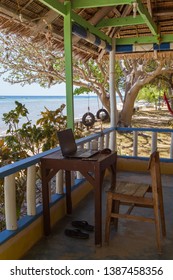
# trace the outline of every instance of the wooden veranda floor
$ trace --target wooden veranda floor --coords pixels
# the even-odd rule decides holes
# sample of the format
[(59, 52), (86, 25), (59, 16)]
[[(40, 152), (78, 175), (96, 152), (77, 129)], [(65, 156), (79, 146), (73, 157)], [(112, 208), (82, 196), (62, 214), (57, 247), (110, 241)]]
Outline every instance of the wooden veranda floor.
[[(66, 228), (72, 228), (71, 223), (74, 220), (87, 220), (90, 224), (94, 224), (94, 202), (93, 200), (94, 196), (92, 192), (75, 208), (72, 215), (67, 216), (56, 225), (49, 237), (45, 237), (36, 244), (23, 258), (23, 260), (54, 260), (58, 259), (65, 260), (90, 260), (94, 259), (111, 260), (115, 259), (120, 260), (143, 260), (141, 259), (150, 260), (158, 259), (169, 260), (173, 260), (173, 182), (173, 176), (163, 175), (162, 178), (165, 212), (167, 236), (165, 240), (163, 240), (163, 252), (160, 256), (157, 252), (155, 234), (155, 228), (153, 224), (129, 221), (130, 220), (120, 220), (118, 232), (114, 232), (114, 229), (111, 230), (111, 238), (109, 246), (103, 243), (103, 246), (99, 248), (95, 247), (94, 242), (94, 233), (90, 233), (89, 239), (85, 240), (76, 239), (68, 237), (63, 233)], [(128, 173), (120, 172), (118, 175), (118, 180), (125, 180), (137, 182), (149, 182), (150, 180), (148, 175), (141, 173)], [(103, 241), (104, 239), (104, 229), (105, 197), (105, 189), (107, 184), (106, 180), (103, 187)]]

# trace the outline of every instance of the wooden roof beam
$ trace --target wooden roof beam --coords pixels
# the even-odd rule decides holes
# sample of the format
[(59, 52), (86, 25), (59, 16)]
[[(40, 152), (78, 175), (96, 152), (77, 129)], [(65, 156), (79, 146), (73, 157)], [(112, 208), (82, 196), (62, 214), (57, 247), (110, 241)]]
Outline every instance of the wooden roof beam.
[(42, 3), (51, 9), (63, 16), (67, 15), (67, 10), (65, 5), (60, 3), (59, 1), (55, 0), (38, 0)]
[[(109, 43), (111, 43), (111, 39), (106, 35), (102, 32), (100, 31), (91, 24), (78, 15), (72, 11), (72, 20), (75, 22), (88, 30), (89, 30), (89, 32), (99, 37), (100, 39), (105, 40)], [(55, 12), (59, 13), (64, 16), (67, 14), (66, 7), (67, 6), (62, 4), (56, 0), (39, 0), (39, 1), (47, 6), (52, 10), (57, 11)], [(103, 6), (107, 6), (106, 4)], [(72, 1), (71, 5), (73, 3)], [(82, 1), (77, 1), (80, 2)], [(114, 4), (115, 6), (115, 3)], [(72, 7), (71, 8), (72, 10)]]
[(132, 2), (132, 0), (102, 0), (92, 1), (94, 0), (83, 0), (81, 1), (77, 0), (73, 0), (71, 4), (72, 4), (72, 9), (87, 8), (92, 8), (108, 6), (123, 5), (131, 4)]
[(58, 17), (59, 17), (59, 14), (52, 10), (49, 10), (44, 17), (40, 20), (39, 21), (36, 25), (36, 30), (35, 28), (34, 34), (38, 33), (45, 30), (45, 28), (49, 25)]
[(152, 17), (152, 5), (151, 0), (147, 0), (147, 5), (150, 16)]
[(140, 16), (136, 16), (135, 18), (131, 16), (125, 16), (127, 17), (114, 18), (108, 19), (104, 19), (97, 24), (98, 29), (99, 28), (106, 27), (119, 27), (124, 26), (137, 25), (144, 24), (145, 22), (145, 20)]
[(149, 28), (151, 32), (154, 36), (158, 36), (159, 38), (158, 30), (157, 32), (157, 27), (155, 23), (151, 17), (148, 11), (144, 5), (142, 4), (141, 0), (135, 0), (134, 1), (134, 2), (136, 1), (137, 3), (137, 9), (139, 13), (144, 20), (146, 24)]
[[(105, 16), (111, 11), (112, 11), (112, 7), (104, 7), (100, 9), (95, 13), (95, 15), (88, 20), (89, 23), (93, 25), (95, 25)], [(74, 44), (75, 43), (79, 41), (81, 39), (75, 35), (73, 35), (72, 39)]]

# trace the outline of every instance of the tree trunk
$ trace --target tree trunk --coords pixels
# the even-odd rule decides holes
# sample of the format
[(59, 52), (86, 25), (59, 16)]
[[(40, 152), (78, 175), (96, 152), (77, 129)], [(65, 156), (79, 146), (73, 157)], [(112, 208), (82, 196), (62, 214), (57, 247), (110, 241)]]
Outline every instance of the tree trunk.
[(132, 118), (134, 111), (134, 106), (135, 100), (139, 91), (139, 88), (135, 87), (137, 88), (133, 88), (133, 91), (127, 94), (124, 102), (122, 111), (119, 114), (118, 126), (125, 127), (127, 127), (131, 125)]

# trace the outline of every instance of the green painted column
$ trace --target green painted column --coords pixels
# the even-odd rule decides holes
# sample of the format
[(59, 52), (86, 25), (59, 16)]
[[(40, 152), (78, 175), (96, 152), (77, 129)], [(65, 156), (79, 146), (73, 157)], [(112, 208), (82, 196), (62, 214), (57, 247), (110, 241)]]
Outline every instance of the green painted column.
[(65, 60), (65, 64), (66, 84), (66, 101), (67, 119), (67, 127), (73, 129), (74, 127), (74, 110), (73, 91), (73, 71), (72, 52), (72, 32), (71, 13), (71, 1), (67, 1), (63, 4), (65, 4), (67, 10), (67, 14), (64, 17), (64, 40)]
[[(117, 113), (116, 99), (115, 92), (115, 38), (113, 38), (112, 41), (112, 50), (109, 57), (110, 58), (109, 63), (109, 83), (110, 101), (110, 126), (112, 127), (116, 127), (117, 125), (118, 116)], [(114, 152), (115, 151), (117, 150), (116, 139), (116, 131), (112, 131), (110, 134), (110, 150), (111, 148)]]

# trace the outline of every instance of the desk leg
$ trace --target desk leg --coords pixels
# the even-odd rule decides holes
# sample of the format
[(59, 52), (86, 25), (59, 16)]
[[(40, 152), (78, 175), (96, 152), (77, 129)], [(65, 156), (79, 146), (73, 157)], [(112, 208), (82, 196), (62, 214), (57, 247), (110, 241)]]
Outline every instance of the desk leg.
[(65, 171), (65, 175), (66, 189), (66, 204), (67, 214), (71, 214), (72, 212), (72, 206), (71, 191), (71, 172), (69, 171)]
[(45, 169), (42, 173), (42, 187), (43, 203), (43, 219), (44, 229), (44, 233), (46, 236), (50, 234), (51, 230), (50, 221), (50, 215), (49, 198), (49, 185), (46, 178), (49, 172), (46, 170)]

